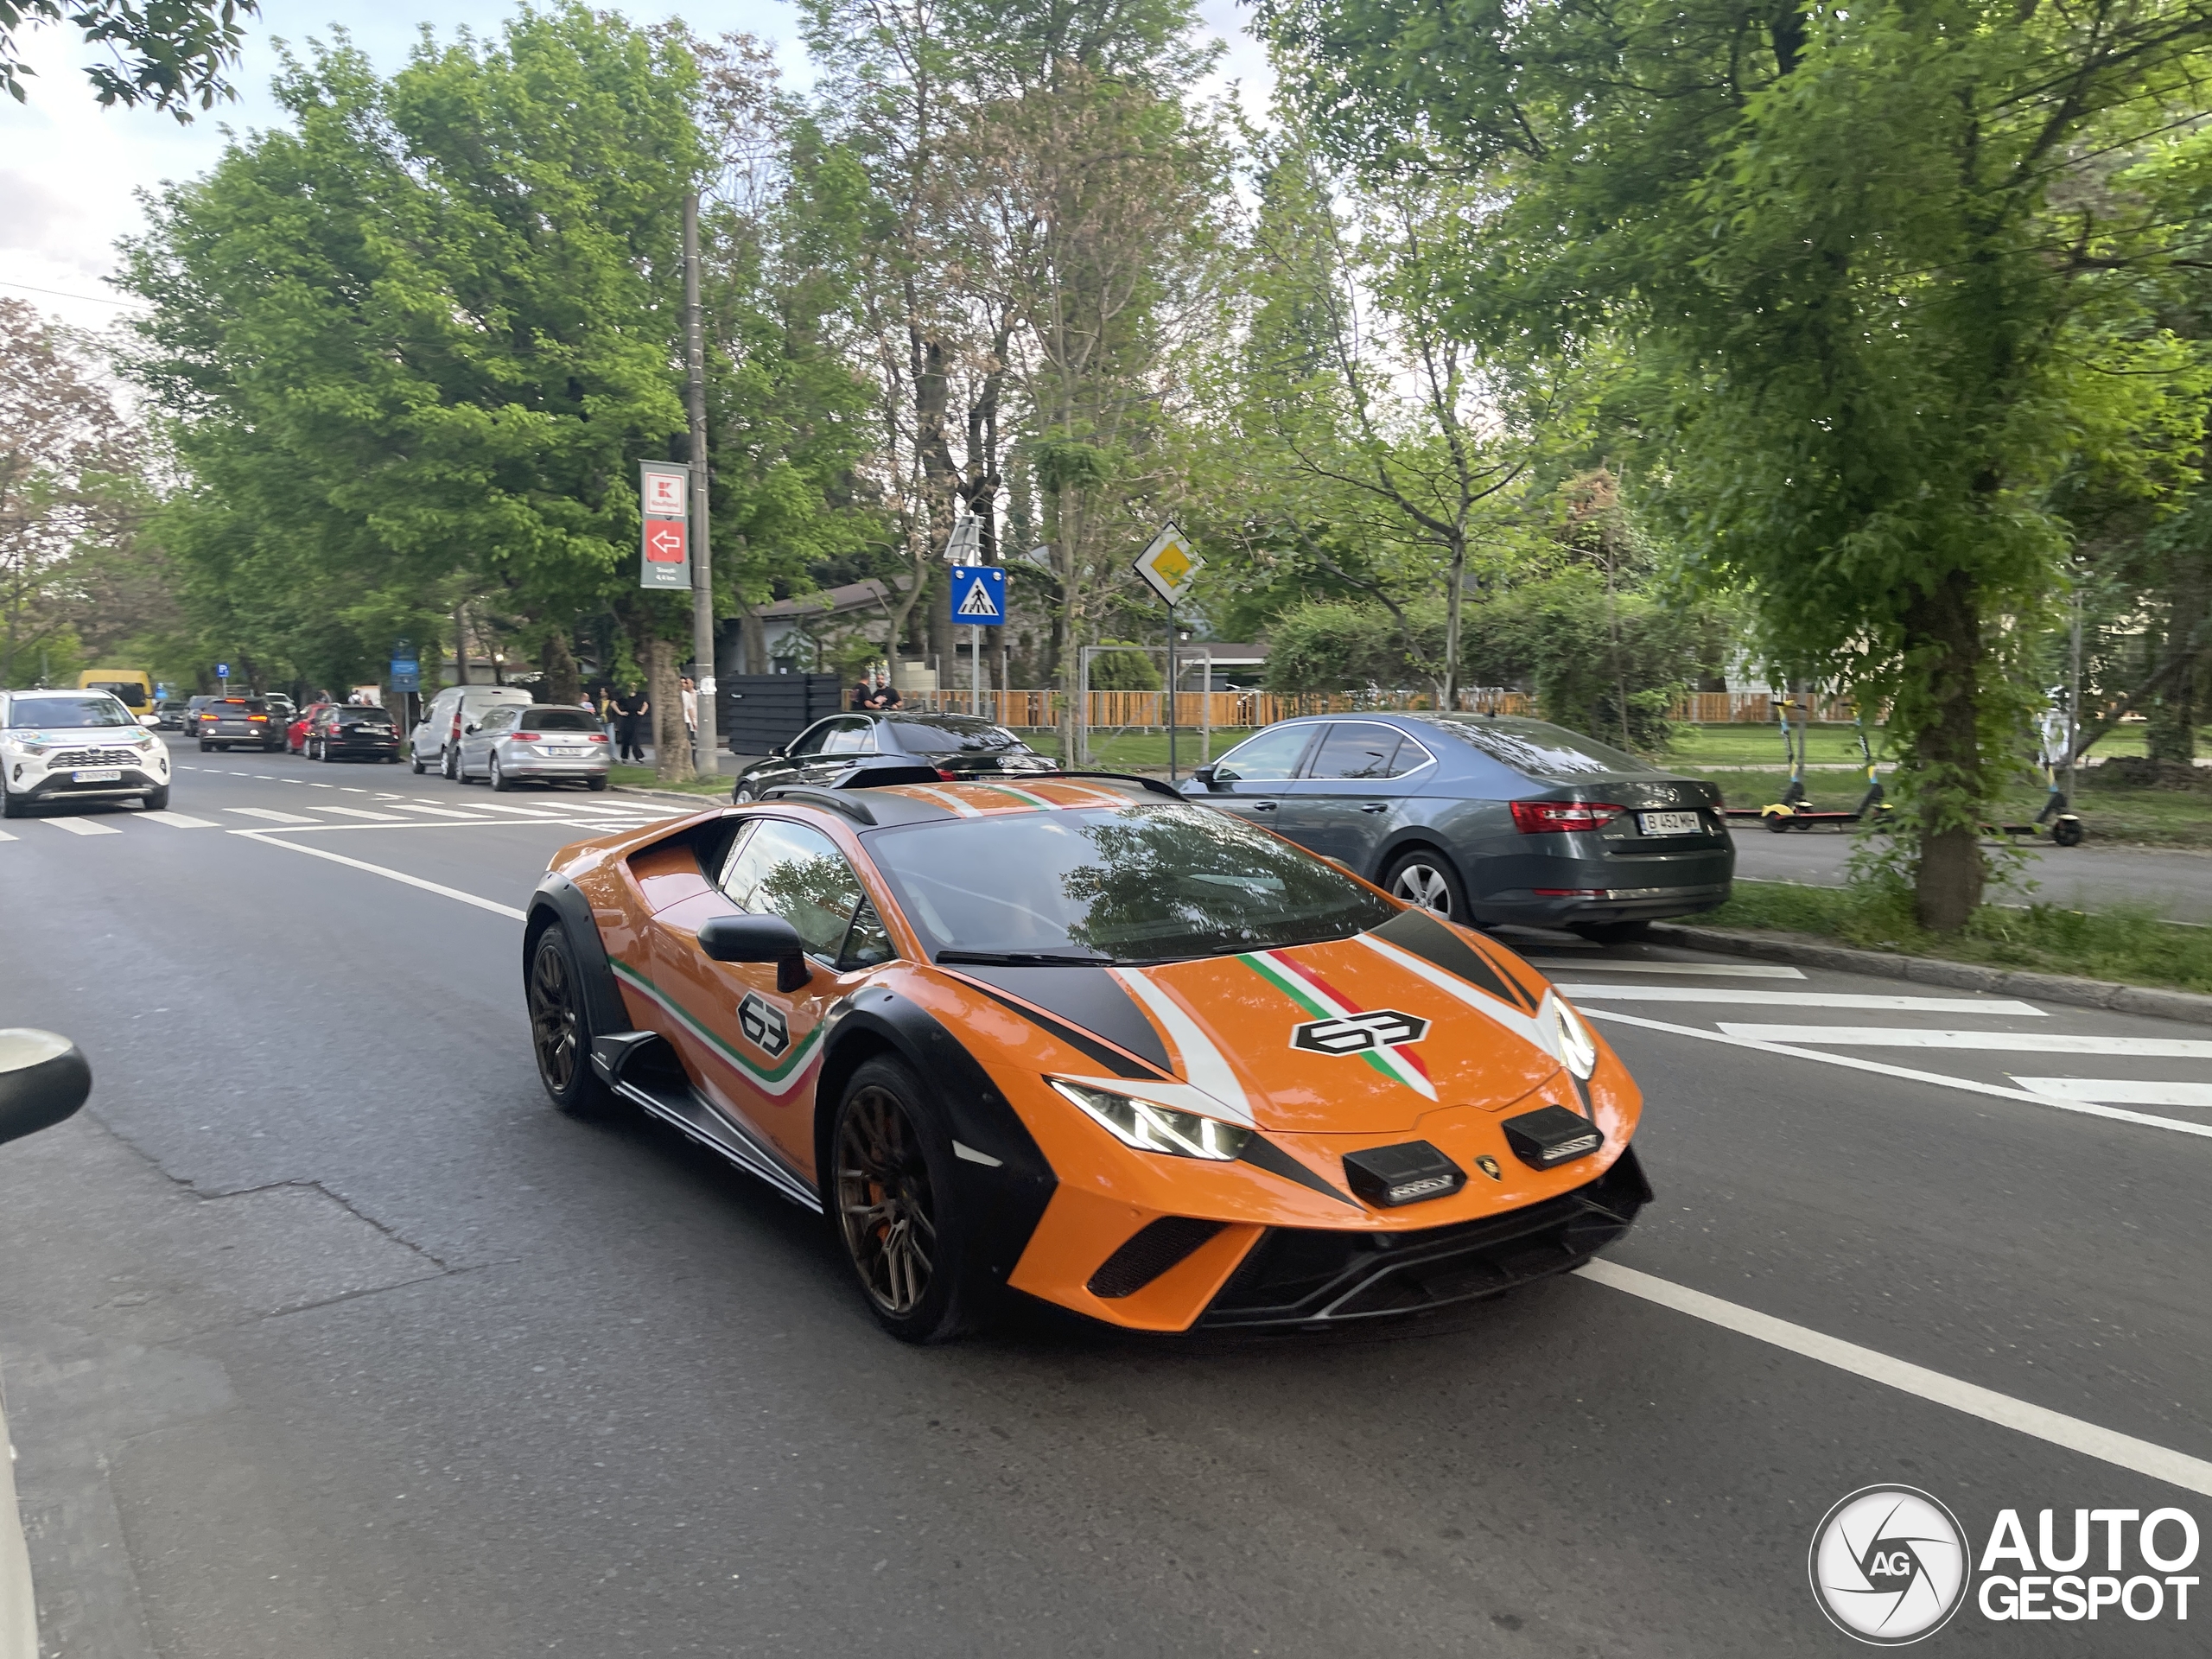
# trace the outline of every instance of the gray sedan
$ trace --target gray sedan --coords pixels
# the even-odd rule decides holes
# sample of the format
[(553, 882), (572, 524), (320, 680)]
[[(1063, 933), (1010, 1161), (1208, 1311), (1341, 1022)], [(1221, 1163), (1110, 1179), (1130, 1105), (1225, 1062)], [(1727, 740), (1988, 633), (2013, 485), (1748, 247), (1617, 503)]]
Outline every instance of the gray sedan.
[(486, 778), (495, 791), (506, 791), (524, 780), (581, 782), (594, 791), (607, 788), (611, 748), (602, 721), (581, 708), (504, 703), (477, 712), (477, 723), (464, 728), (457, 755), (457, 776), (463, 783)]
[(1631, 755), (1556, 726), (1532, 720), (1465, 715), (1377, 715), (1301, 717), (1269, 727), (1191, 779), (1186, 796), (1272, 830), (1381, 885), (1395, 895), (1464, 922), (1562, 927), (1605, 944), (1636, 938), (1654, 919), (1710, 910), (1727, 899), (1735, 855), (1714, 786), (1656, 770)]

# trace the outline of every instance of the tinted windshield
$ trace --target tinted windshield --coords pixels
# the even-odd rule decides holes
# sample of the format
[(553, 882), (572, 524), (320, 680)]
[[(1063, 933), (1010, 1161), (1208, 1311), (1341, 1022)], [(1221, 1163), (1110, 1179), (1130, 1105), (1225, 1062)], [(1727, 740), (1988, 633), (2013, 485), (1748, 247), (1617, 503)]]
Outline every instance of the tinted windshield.
[(603, 729), (601, 722), (595, 716), (577, 709), (554, 708), (532, 708), (524, 711), (516, 722), (518, 726), (532, 730), (572, 732), (598, 732)]
[(934, 950), (1138, 962), (1233, 953), (1342, 938), (1376, 926), (1395, 912), (1389, 903), (1319, 859), (1209, 809), (1163, 804), (1110, 810), (1043, 812), (887, 829), (868, 836), (869, 852), (899, 892), (905, 912)]
[(906, 752), (921, 754), (1014, 749), (1023, 747), (1010, 731), (982, 721), (900, 719), (884, 722), (892, 728), (895, 742)]
[(1636, 757), (1577, 733), (1539, 721), (1448, 715), (1424, 721), (1426, 726), (1460, 741), (1526, 775), (1563, 781), (1605, 773), (1647, 773), (1651, 767)]
[(137, 720), (123, 704), (110, 695), (90, 694), (19, 696), (9, 700), (7, 725), (12, 728), (135, 727)]

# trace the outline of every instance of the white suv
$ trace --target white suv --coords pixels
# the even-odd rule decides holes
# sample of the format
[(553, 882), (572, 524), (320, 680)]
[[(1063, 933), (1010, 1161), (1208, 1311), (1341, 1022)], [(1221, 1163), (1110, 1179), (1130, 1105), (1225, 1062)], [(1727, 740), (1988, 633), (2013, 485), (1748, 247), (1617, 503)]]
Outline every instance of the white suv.
[(22, 817), (36, 804), (69, 800), (110, 801), (137, 797), (150, 810), (166, 809), (169, 797), (170, 764), (168, 747), (113, 695), (98, 690), (0, 690), (0, 817)]

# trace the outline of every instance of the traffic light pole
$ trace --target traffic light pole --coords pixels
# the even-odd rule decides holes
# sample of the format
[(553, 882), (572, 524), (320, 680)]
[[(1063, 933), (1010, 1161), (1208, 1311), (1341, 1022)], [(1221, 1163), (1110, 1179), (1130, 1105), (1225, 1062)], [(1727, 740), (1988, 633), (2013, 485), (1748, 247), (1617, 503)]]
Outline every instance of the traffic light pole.
[(697, 192), (685, 197), (683, 227), (690, 436), (688, 455), (690, 468), (694, 644), (696, 703), (695, 764), (711, 779), (719, 775), (716, 720), (716, 665), (709, 525), (710, 498), (705, 400)]

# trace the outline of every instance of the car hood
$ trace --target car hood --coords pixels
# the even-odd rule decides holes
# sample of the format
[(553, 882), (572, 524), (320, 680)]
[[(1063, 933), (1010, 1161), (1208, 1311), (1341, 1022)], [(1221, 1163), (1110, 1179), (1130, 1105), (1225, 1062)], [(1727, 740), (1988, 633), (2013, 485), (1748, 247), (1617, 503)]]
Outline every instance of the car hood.
[[(1441, 1105), (1500, 1109), (1529, 1095), (1560, 1070), (1553, 991), (1422, 911), (1405, 911), (1382, 927), (1351, 939), (1146, 967), (961, 968), (957, 969), (1146, 1061), (1192, 1090), (1169, 1101), (1264, 1128), (1305, 1134), (1383, 1134), (1410, 1130), (1419, 1117)], [(1084, 1080), (1112, 1090), (1142, 1092), (1127, 1065), (1100, 1068)]]

